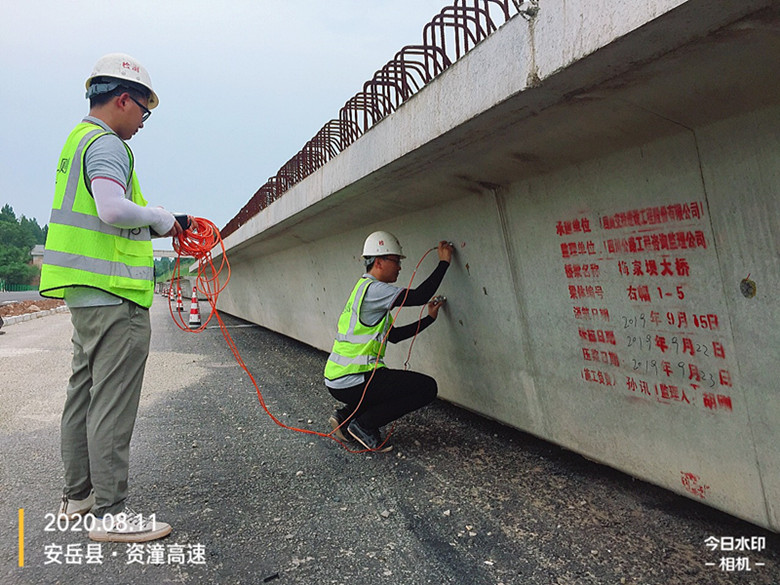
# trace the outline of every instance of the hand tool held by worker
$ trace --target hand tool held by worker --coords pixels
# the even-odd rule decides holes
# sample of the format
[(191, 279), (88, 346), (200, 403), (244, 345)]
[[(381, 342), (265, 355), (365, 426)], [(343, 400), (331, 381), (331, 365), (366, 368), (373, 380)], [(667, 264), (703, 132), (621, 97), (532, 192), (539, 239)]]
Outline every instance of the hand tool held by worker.
[(454, 252), (454, 247), (452, 243), (444, 240), (440, 241), (437, 247), (437, 251), (440, 261), (451, 262), (452, 255)]
[(439, 309), (443, 306), (446, 301), (446, 297), (439, 295), (432, 299), (428, 304), (428, 313), (431, 318), (436, 319), (438, 314)]

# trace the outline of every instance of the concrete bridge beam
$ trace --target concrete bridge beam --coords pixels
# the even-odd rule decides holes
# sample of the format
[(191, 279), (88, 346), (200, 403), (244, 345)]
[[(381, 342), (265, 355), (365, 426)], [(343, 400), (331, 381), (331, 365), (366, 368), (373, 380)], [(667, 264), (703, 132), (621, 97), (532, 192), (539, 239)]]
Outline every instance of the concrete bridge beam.
[[(775, 399), (780, 306), (773, 292), (780, 286), (780, 220), (778, 154), (780, 150), (780, 9), (772, 1), (667, 1), (614, 3), (567, 1), (555, 9), (545, 3), (532, 21), (515, 17), (366, 134), (227, 238), (234, 278), (220, 300), (220, 309), (329, 350), (338, 313), (360, 270), (359, 254), (364, 237), (374, 229), (386, 229), (400, 236), (408, 257), (399, 281), (405, 284), (417, 259), (440, 239), (453, 240), (458, 254), (441, 290), (449, 300), (441, 319), (415, 343), (411, 366), (437, 377), (442, 397), (765, 527), (780, 531), (780, 455), (777, 450), (780, 407)], [(409, 345), (401, 343), (387, 354), (393, 367), (402, 367)], [(403, 309), (401, 324), (417, 318), (418, 310)], [(436, 263), (429, 256), (419, 270), (424, 276)]]

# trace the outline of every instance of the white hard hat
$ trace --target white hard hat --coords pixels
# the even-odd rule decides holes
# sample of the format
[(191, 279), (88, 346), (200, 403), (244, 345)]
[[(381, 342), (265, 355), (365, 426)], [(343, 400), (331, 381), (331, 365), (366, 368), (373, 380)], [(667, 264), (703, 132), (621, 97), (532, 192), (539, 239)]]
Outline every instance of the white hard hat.
[(385, 231), (376, 231), (368, 236), (364, 243), (363, 254), (364, 257), (372, 257), (388, 255), (397, 255), (401, 258), (406, 258), (403, 254), (400, 242), (393, 234)]
[(159, 102), (158, 96), (153, 90), (150, 77), (146, 69), (135, 59), (127, 54), (119, 53), (111, 53), (100, 58), (95, 65), (91, 74), (86, 81), (87, 97), (97, 94), (112, 91), (121, 84), (117, 83), (97, 84), (92, 88), (94, 79), (107, 77), (122, 81), (131, 81), (144, 87), (151, 91), (147, 106), (150, 110), (155, 108)]

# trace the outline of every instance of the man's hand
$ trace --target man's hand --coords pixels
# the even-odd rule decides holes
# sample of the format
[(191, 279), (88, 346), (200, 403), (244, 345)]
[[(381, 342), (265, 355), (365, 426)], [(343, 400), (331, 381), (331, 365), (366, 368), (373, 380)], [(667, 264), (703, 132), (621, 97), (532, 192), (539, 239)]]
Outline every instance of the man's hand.
[[(163, 236), (166, 237), (176, 237), (184, 232), (185, 230), (182, 226), (179, 218), (183, 218), (185, 216), (173, 216), (176, 218), (172, 227), (170, 231)], [(193, 225), (194, 219), (192, 216), (188, 215), (185, 217), (187, 218), (186, 223), (188, 227)]]
[(440, 261), (445, 261), (449, 263), (451, 262), (452, 255), (454, 252), (454, 248), (449, 242), (445, 241), (440, 241), (438, 245), (437, 250)]
[(174, 220), (172, 228), (162, 237), (171, 237), (175, 238), (179, 236), (184, 231), (178, 221)]
[(428, 303), (428, 315), (435, 320), (437, 317), (439, 310), (443, 305), (446, 301), (446, 297), (437, 296)]

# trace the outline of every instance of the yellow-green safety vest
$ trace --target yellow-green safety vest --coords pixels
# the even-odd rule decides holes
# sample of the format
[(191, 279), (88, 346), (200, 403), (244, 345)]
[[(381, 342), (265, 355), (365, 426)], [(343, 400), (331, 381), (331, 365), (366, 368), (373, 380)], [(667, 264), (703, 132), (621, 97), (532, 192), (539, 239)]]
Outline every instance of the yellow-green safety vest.
[[(63, 149), (56, 175), (56, 187), (46, 242), (39, 291), (43, 297), (63, 298), (66, 287), (81, 286), (97, 288), (134, 302), (146, 308), (152, 305), (154, 284), (153, 251), (149, 227), (125, 229), (112, 226), (100, 220), (85, 171), (84, 155), (89, 145), (101, 136), (112, 133), (93, 123), (81, 122), (70, 134)], [(130, 158), (131, 188), (127, 197), (140, 206), (146, 206), (134, 169), (134, 157), (129, 147), (125, 144)]]
[(369, 285), (375, 280), (363, 276), (355, 286), (339, 318), (337, 335), (325, 368), (325, 378), (332, 380), (348, 375), (370, 372), (378, 360), (377, 368), (386, 366), (383, 362), (386, 346), (382, 342), (393, 321), (389, 311), (381, 321), (372, 327), (362, 323), (359, 317), (362, 304)]

